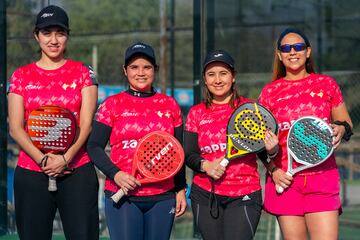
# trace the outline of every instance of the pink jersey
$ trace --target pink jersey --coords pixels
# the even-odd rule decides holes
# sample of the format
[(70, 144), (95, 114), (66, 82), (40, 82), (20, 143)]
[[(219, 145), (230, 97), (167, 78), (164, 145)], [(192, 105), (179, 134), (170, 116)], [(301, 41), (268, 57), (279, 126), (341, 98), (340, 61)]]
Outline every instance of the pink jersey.
[[(139, 140), (148, 133), (158, 130), (165, 131), (174, 134), (174, 128), (178, 127), (182, 125), (182, 119), (180, 107), (174, 99), (168, 96), (158, 93), (149, 97), (141, 97), (133, 96), (125, 91), (116, 95), (109, 97), (99, 108), (97, 115), (97, 121), (111, 127), (112, 129), (109, 141), (111, 147), (110, 158), (121, 170), (130, 174), (132, 173), (132, 161), (135, 149)], [(155, 195), (166, 192), (174, 187), (174, 179), (169, 179), (156, 183), (144, 184), (132, 191), (132, 195), (141, 196)], [(105, 185), (105, 189), (115, 193), (119, 188), (112, 179), (106, 179)]]
[[(279, 143), (281, 147), (278, 155), (275, 160), (276, 164), (286, 172), (288, 164), (287, 151), (287, 138), (288, 132), (293, 122), (299, 118), (305, 116), (316, 116), (323, 119), (329, 123), (331, 120), (331, 110), (343, 103), (343, 98), (339, 87), (334, 79), (328, 76), (313, 73), (306, 78), (294, 81), (282, 78), (266, 85), (262, 91), (259, 99), (260, 103), (270, 110), (278, 121), (279, 127)], [(336, 168), (336, 164), (334, 156), (333, 154), (328, 160), (318, 166), (303, 171), (299, 174), (312, 174), (327, 169)], [(297, 166), (300, 164), (294, 163), (293, 166)]]
[[(226, 153), (226, 131), (228, 122), (234, 110), (229, 104), (214, 104), (210, 107), (206, 108), (205, 104), (201, 103), (191, 108), (186, 120), (186, 131), (198, 134), (198, 142), (201, 158), (211, 161), (219, 158), (223, 158)], [(215, 181), (215, 187), (214, 192), (219, 195), (230, 196), (239, 196), (248, 194), (261, 189), (259, 174), (257, 170), (256, 154), (250, 154), (230, 161), (225, 173), (219, 180)], [(196, 173), (193, 178), (193, 182), (200, 187), (207, 191), (211, 192), (211, 182), (209, 177), (203, 173)], [(251, 101), (241, 97), (240, 104)]]
[[(25, 122), (27, 121), (29, 113), (33, 110), (41, 106), (48, 105), (54, 105), (66, 108), (73, 112), (79, 124), (80, 121), (79, 116), (82, 99), (81, 90), (86, 87), (96, 84), (97, 86), (96, 78), (92, 70), (87, 66), (82, 63), (71, 60), (67, 60), (65, 64), (59, 68), (54, 70), (45, 70), (37, 66), (35, 62), (18, 68), (12, 75), (10, 85), (9, 92), (12, 93), (17, 94), (23, 97), (25, 113), (24, 118)], [(21, 149), (18, 160), (18, 166), (31, 170), (41, 172), (41, 168), (23, 151)], [(76, 168), (90, 161), (84, 145), (70, 163), (70, 167)]]

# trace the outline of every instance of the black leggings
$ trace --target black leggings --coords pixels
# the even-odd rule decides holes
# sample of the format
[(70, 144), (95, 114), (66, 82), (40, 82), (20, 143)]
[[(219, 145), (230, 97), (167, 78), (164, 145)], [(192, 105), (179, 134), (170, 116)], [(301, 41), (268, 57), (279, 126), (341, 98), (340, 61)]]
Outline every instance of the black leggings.
[(244, 196), (236, 197), (226, 197), (217, 195), (218, 207), (218, 214), (216, 218), (210, 214), (210, 209), (208, 203), (210, 193), (203, 190), (193, 184), (193, 185), (190, 197), (194, 220), (204, 240), (229, 240), (238, 239), (245, 240), (254, 238), (261, 214), (262, 206), (262, 201), (261, 190)]
[(58, 190), (55, 192), (48, 192), (48, 177), (44, 173), (32, 171), (20, 167), (16, 167), (14, 178), (15, 209), (17, 230), (21, 240), (48, 240), (52, 239), (53, 222), (57, 208), (59, 211), (66, 239), (87, 240), (99, 239), (98, 195), (98, 181), (96, 173), (92, 163), (89, 163), (75, 169), (73, 173), (57, 179)]

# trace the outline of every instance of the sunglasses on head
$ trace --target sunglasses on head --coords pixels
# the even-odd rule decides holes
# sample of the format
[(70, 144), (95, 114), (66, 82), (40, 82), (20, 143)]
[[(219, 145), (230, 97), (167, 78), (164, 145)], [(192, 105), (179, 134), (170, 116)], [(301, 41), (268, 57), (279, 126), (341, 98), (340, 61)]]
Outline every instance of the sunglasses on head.
[(306, 44), (304, 43), (296, 43), (294, 44), (285, 44), (280, 46), (279, 49), (281, 52), (286, 53), (290, 52), (292, 48), (297, 52), (305, 50), (306, 46)]

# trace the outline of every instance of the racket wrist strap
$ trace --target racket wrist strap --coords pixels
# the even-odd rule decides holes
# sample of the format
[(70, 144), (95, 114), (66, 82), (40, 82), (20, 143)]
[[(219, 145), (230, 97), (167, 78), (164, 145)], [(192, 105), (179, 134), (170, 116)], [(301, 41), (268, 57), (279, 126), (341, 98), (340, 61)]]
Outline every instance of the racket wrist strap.
[(269, 170), (268, 173), (269, 171), (270, 176), (272, 176), (274, 172), (278, 169), (279, 169), (276, 165), (272, 165)]
[(206, 159), (202, 159), (201, 161), (200, 159), (200, 172), (205, 173), (206, 172), (203, 167), (205, 160)]
[(342, 138), (343, 139), (348, 142), (353, 134), (351, 127), (347, 121), (338, 121), (340, 120), (336, 121), (335, 120), (334, 124), (344, 126), (345, 130), (345, 132)]
[(65, 169), (69, 169), (68, 162), (67, 162), (65, 157), (66, 156), (62, 155), (63, 160), (65, 164), (64, 167), (65, 165)]

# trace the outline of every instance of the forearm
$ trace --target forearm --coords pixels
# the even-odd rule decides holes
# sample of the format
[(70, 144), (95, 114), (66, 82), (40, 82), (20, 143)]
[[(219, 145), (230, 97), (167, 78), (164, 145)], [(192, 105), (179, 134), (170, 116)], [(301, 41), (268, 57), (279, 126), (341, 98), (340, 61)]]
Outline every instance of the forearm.
[(87, 150), (90, 157), (93, 162), (97, 168), (105, 174), (108, 178), (114, 179), (115, 174), (121, 170), (114, 164), (106, 153), (105, 148), (109, 139), (112, 129), (112, 128), (104, 124), (94, 121), (93, 124), (93, 129), (90, 135), (87, 145)]
[(185, 157), (186, 165), (193, 170), (197, 172), (201, 172), (201, 160), (203, 159), (200, 154), (200, 150), (198, 146), (198, 134), (193, 132), (185, 131), (184, 134), (184, 145)]

